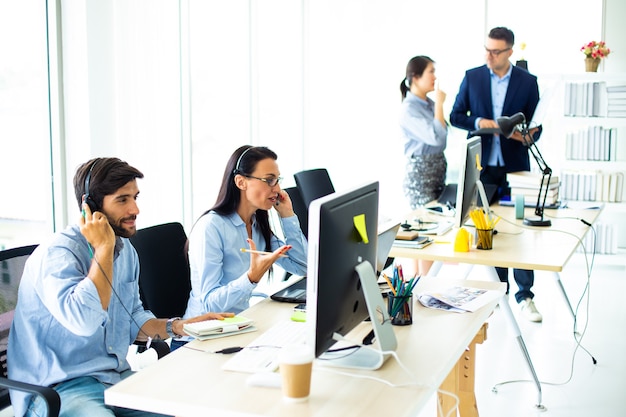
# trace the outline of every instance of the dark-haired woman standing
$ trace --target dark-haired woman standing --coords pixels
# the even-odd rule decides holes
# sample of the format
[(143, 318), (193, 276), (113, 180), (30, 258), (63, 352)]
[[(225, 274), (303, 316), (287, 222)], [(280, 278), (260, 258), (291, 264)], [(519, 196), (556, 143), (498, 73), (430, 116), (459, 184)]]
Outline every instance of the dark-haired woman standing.
[[(226, 167), (216, 204), (199, 218), (191, 231), (189, 239), (189, 257), (192, 287), (185, 317), (195, 317), (199, 312), (214, 311), (230, 311), (238, 313), (247, 308), (252, 293), (261, 279), (275, 262), (287, 271), (297, 275), (306, 275), (306, 263), (307, 243), (289, 197), (279, 186), (281, 178), (277, 163), (277, 154), (265, 147), (245, 145), (239, 148), (231, 155)], [(279, 216), (286, 242), (279, 239), (270, 227), (269, 212), (273, 207)], [(241, 248), (271, 252), (266, 254), (242, 252)], [(214, 310), (219, 305), (221, 310)]]
[[(404, 190), (413, 210), (438, 198), (444, 189), (447, 169), (447, 163), (444, 153), (447, 142), (447, 124), (443, 115), (443, 103), (447, 94), (435, 87), (436, 80), (434, 62), (431, 58), (424, 56), (416, 56), (407, 63), (406, 76), (400, 85), (402, 100), (400, 124), (404, 145), (404, 152), (407, 159), (406, 175), (404, 181)], [(426, 96), (435, 90), (435, 101)]]

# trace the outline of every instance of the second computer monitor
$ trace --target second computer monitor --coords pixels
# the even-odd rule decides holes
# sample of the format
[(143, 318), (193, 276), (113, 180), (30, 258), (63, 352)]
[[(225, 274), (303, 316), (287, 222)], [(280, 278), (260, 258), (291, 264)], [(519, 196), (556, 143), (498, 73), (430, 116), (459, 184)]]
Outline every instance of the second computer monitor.
[(459, 172), (459, 177), (457, 189), (455, 224), (456, 227), (462, 227), (468, 219), (470, 211), (477, 206), (478, 187), (477, 184), (480, 179), (481, 163), (481, 141), (480, 137), (474, 137), (466, 141), (466, 150)]

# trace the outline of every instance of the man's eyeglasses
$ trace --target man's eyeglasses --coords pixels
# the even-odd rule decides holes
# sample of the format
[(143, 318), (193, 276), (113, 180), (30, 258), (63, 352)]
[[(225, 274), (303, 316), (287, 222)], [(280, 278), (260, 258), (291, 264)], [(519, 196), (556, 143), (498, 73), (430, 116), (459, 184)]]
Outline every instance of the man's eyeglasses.
[(243, 174), (241, 174), (247, 178), (250, 178), (265, 182), (269, 187), (273, 187), (279, 184), (283, 179), (283, 177), (262, 178), (253, 176), (251, 175)]
[(509, 46), (509, 48), (498, 50), (500, 49), (487, 49), (485, 46), (485, 52), (489, 54), (490, 56), (497, 57), (501, 54), (512, 49)]

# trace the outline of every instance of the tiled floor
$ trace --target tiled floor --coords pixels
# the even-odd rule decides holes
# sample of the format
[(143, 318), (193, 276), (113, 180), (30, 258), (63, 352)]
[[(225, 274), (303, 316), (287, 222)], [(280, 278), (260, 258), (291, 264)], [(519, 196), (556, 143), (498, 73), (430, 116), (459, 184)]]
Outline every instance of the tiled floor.
[[(534, 416), (551, 417), (626, 416), (626, 306), (623, 302), (626, 292), (626, 255), (596, 258), (589, 283), (589, 297), (579, 302), (587, 281), (583, 254), (576, 254), (560, 276), (574, 310), (578, 307), (577, 331), (586, 330), (579, 349), (573, 336), (574, 320), (551, 273), (536, 272), (534, 291), (536, 305), (544, 317), (543, 324), (531, 323), (521, 318), (513, 296), (511, 305), (518, 322), (542, 388), (541, 401), (544, 411), (538, 410), (539, 394), (516, 340), (498, 308), (491, 317), (486, 341), (477, 347), (476, 394), (480, 417), (519, 417)], [(418, 417), (437, 416), (434, 396)], [(456, 267), (445, 265), (441, 272), (454, 275)], [(469, 278), (480, 279), (480, 268), (475, 268)], [(593, 364), (590, 354), (598, 361)], [(497, 394), (491, 391), (497, 385)]]

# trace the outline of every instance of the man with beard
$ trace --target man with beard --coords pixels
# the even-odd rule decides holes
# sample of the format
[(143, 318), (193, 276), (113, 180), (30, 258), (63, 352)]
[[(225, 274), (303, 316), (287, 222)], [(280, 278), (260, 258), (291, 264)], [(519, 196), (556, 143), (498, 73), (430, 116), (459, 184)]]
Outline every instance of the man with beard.
[[(153, 414), (104, 405), (104, 390), (132, 373), (126, 358), (129, 346), (134, 340), (161, 339), (184, 334), (183, 324), (187, 322), (222, 318), (233, 314), (209, 313), (188, 320), (155, 318), (151, 312), (143, 309), (138, 288), (139, 264), (138, 257), (128, 238), (136, 234), (137, 200), (139, 193), (137, 178), (144, 178), (139, 170), (116, 158), (95, 158), (79, 166), (74, 177), (75, 196), (82, 213), (78, 224), (54, 235), (52, 239), (40, 245), (28, 259), (21, 281), (8, 347), (9, 377), (16, 380), (54, 387), (61, 397), (61, 416), (148, 416)], [(45, 405), (41, 398), (12, 390), (11, 397), (16, 416), (37, 416), (45, 414)]]

